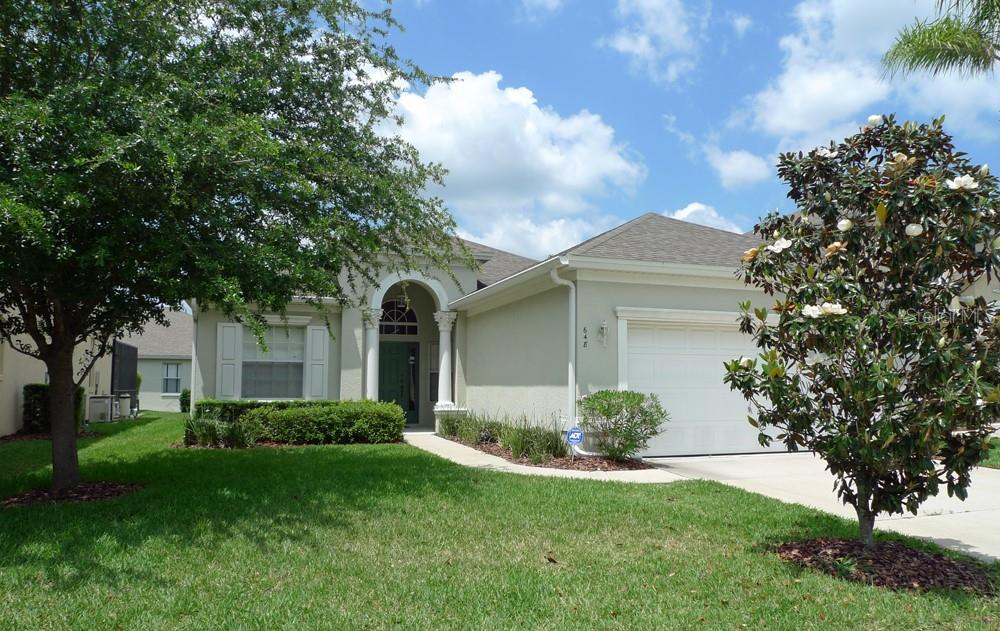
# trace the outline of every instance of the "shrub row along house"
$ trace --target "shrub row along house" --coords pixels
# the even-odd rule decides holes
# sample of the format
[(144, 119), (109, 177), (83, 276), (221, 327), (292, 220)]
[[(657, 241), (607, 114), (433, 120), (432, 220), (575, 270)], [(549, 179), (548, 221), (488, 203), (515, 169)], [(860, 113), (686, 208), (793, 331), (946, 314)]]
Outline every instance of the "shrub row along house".
[(408, 426), (433, 428), (436, 417), (468, 410), (490, 414), (527, 417), (541, 423), (568, 423), (575, 419), (577, 398), (607, 387), (657, 393), (672, 419), (664, 433), (653, 439), (644, 455), (716, 454), (761, 451), (756, 432), (747, 422), (747, 403), (723, 382), (723, 361), (757, 352), (736, 326), (737, 304), (746, 300), (769, 307), (766, 296), (745, 286), (733, 273), (743, 251), (758, 244), (757, 239), (649, 213), (539, 262), (471, 242), (467, 244), (480, 269), (461, 266), (435, 273), (391, 273), (365, 292), (359, 308), (328, 307), (329, 328), (312, 305), (290, 304), (285, 317), (267, 314), (266, 353), (243, 325), (195, 305), (192, 399), (365, 399), (395, 401), (405, 410)]

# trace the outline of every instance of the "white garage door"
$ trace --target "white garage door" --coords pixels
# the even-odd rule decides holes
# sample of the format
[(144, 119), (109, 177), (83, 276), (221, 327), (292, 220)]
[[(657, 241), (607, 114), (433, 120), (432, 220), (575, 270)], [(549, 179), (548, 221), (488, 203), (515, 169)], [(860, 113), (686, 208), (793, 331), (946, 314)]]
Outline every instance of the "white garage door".
[(671, 420), (666, 425), (666, 430), (651, 441), (644, 456), (744, 453), (785, 450), (780, 443), (764, 450), (757, 440), (758, 432), (747, 422), (748, 408), (743, 396), (723, 382), (724, 362), (742, 356), (756, 356), (757, 352), (749, 337), (729, 327), (725, 329), (687, 328), (657, 324), (629, 323), (628, 328), (627, 376), (629, 389), (658, 395)]

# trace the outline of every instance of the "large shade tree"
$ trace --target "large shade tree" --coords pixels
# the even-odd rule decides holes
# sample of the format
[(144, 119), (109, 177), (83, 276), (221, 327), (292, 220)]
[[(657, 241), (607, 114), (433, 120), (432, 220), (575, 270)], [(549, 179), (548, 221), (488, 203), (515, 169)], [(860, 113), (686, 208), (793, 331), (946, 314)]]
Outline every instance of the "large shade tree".
[(988, 454), (991, 426), (1000, 411), (1000, 329), (991, 292), (984, 287), (1000, 265), (1000, 199), (996, 178), (955, 150), (939, 119), (930, 125), (899, 124), (891, 117), (873, 116), (862, 131), (842, 142), (808, 152), (781, 154), (778, 171), (799, 211), (789, 216), (769, 215), (754, 228), (762, 243), (745, 254), (741, 272), (746, 282), (776, 298), (771, 312), (743, 304), (741, 331), (753, 336), (761, 354), (728, 362), (726, 381), (748, 399), (762, 445), (781, 440), (788, 448), (813, 450), (826, 460), (840, 498), (857, 510), (861, 540), (870, 546), (875, 517), (880, 513), (916, 512), (920, 504), (942, 488), (964, 500), (974, 467)]
[(938, 0), (936, 18), (929, 20), (920, 21), (900, 31), (894, 43), (883, 59), (885, 67), (891, 72), (912, 72), (924, 70), (934, 73), (954, 71), (967, 74), (983, 74), (991, 71), (1000, 59), (1000, 3), (995, 0)]
[[(371, 281), (375, 268), (445, 266), (453, 256), (453, 221), (438, 199), (423, 194), (427, 183), (440, 183), (441, 168), (422, 163), (414, 147), (387, 133), (399, 87), (431, 80), (418, 67), (399, 58), (388, 40), (397, 26), (387, 9), (375, 13), (353, 0), (8, 0), (0, 5), (0, 336), (17, 350), (44, 361), (50, 378), (54, 487), (66, 487), (79, 481), (73, 410), (73, 389), (113, 337), (163, 319), (164, 310), (191, 298), (254, 324), (258, 310), (281, 310), (297, 294), (339, 302), (352, 301), (352, 282)], [(97, 351), (76, 362), (73, 350), (87, 338), (99, 341)]]

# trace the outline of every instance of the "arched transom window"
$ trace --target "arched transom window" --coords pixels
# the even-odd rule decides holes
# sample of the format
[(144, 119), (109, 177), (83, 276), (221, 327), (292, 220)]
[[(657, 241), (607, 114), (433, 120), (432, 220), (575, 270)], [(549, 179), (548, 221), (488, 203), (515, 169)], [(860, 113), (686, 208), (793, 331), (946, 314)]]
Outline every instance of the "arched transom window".
[(398, 335), (409, 335), (414, 336), (418, 334), (418, 324), (415, 312), (402, 299), (390, 299), (382, 304), (382, 316), (379, 329), (381, 334)]

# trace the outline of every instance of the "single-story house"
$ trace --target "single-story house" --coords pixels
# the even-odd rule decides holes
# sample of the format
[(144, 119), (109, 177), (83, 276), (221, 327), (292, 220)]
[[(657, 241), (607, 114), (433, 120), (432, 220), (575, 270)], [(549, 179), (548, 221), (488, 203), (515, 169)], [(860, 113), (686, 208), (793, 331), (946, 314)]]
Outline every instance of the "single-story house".
[(652, 441), (646, 455), (718, 454), (762, 451), (755, 430), (747, 424), (747, 403), (723, 383), (724, 361), (757, 352), (736, 326), (738, 303), (749, 300), (759, 307), (772, 304), (763, 293), (747, 288), (734, 272), (744, 251), (758, 243), (753, 236), (737, 234), (649, 213), (539, 262), (469, 242), (480, 269), (457, 266), (448, 273), (389, 273), (365, 293), (359, 308), (329, 307), (329, 329), (312, 306), (291, 304), (285, 319), (269, 315), (268, 352), (264, 352), (243, 325), (194, 305), (195, 337), (192, 398), (392, 399), (403, 407), (412, 426), (432, 428), (437, 415), (469, 410), (566, 426), (575, 422), (577, 398), (607, 387), (656, 393), (672, 418), (665, 431)]
[(167, 411), (180, 411), (180, 392), (191, 387), (192, 342), (194, 325), (191, 315), (183, 311), (167, 311), (165, 315), (170, 325), (166, 326), (151, 322), (147, 324), (142, 334), (125, 337), (123, 341), (136, 347), (138, 359), (138, 372), (142, 377), (139, 390), (140, 408), (144, 410)]
[[(39, 383), (48, 383), (48, 375), (44, 362), (19, 352), (4, 341), (0, 341), (0, 436), (12, 434), (20, 430), (23, 425), (23, 389), (25, 385)], [(109, 394), (111, 378), (111, 354), (99, 358), (82, 384), (88, 396)], [(81, 344), (76, 350), (76, 365), (82, 367), (85, 360), (84, 350), (93, 350), (97, 344), (93, 340), (85, 345)], [(25, 343), (32, 344), (25, 336)]]

